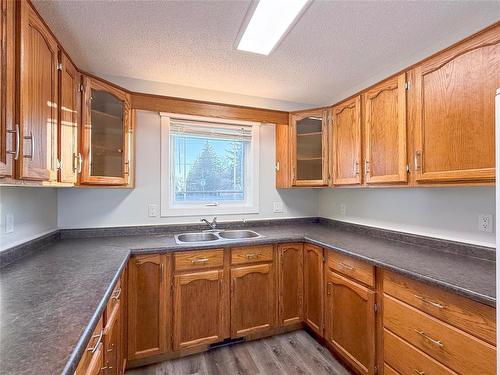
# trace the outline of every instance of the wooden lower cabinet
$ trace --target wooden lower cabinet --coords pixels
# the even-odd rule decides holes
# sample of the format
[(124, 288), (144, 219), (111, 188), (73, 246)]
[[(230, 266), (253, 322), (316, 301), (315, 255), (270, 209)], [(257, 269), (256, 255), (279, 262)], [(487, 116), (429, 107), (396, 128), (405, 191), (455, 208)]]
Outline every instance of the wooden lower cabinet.
[(200, 345), (210, 344), (225, 339), (225, 310), (229, 302), (226, 290), (226, 280), (222, 269), (204, 271), (175, 275), (173, 291), (174, 298), (173, 309), (173, 349), (176, 351)]
[(275, 288), (273, 267), (273, 263), (259, 264), (231, 268), (231, 337), (240, 337), (258, 333), (271, 329), (274, 325), (275, 317)]
[(360, 284), (334, 272), (329, 269), (326, 274), (325, 328), (325, 337), (328, 343), (354, 368), (361, 374), (375, 374), (375, 292)]
[(102, 339), (104, 332), (103, 322), (103, 318), (101, 318), (98, 323), (94, 330), (92, 335), (83, 353), (76, 370), (74, 375), (90, 375), (101, 374), (101, 370), (104, 364), (103, 348)]
[(106, 327), (104, 331), (104, 349), (105, 355), (103, 371), (103, 375), (116, 375), (121, 374), (119, 371), (120, 367), (119, 360), (119, 353), (121, 349), (120, 331), (122, 318), (121, 315), (121, 311), (119, 303), (108, 316)]
[(278, 247), (278, 254), (279, 258), (278, 267), (279, 309), (279, 324), (283, 326), (300, 323), (303, 317), (303, 244), (299, 243), (292, 243), (290, 244), (280, 244)]
[(129, 263), (128, 298), (128, 359), (133, 360), (166, 353), (169, 349), (170, 328), (168, 322), (167, 308), (170, 304), (170, 272), (171, 260), (169, 256), (164, 254), (147, 254), (133, 257)]
[(303, 257), (304, 267), (304, 321), (313, 331), (320, 335), (323, 335), (323, 266), (324, 262), (323, 257), (323, 249), (317, 246), (305, 244)]

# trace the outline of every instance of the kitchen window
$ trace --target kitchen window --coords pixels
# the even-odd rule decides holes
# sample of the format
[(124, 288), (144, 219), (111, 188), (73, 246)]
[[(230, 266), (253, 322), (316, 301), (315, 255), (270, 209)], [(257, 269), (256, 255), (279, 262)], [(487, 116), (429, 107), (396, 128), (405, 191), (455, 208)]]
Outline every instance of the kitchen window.
[(259, 123), (243, 121), (161, 113), (161, 216), (192, 216), (258, 213), (259, 209), (258, 199), (259, 187)]

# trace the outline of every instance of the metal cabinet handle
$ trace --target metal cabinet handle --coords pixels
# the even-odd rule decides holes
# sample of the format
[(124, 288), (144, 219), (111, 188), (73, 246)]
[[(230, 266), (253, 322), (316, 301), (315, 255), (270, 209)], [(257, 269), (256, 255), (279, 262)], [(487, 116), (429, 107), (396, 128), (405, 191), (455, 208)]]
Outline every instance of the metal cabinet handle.
[(425, 372), (421, 371), (417, 369), (416, 370), (415, 368), (413, 372), (418, 375), (425, 375)]
[(23, 155), (24, 158), (27, 158), (32, 159), (34, 155), (35, 150), (35, 146), (34, 137), (32, 131), (30, 131), (28, 136), (26, 136), (22, 137), (26, 140), (30, 140), (31, 142), (31, 154), (29, 155)]
[(207, 258), (198, 258), (193, 260), (192, 259), (192, 264), (197, 264), (206, 263), (210, 260)]
[(97, 340), (95, 346), (92, 348), (88, 348), (87, 351), (90, 351), (93, 355), (98, 348), (101, 342), (104, 332), (105, 331), (101, 330), (99, 335), (95, 335), (91, 337), (93, 338), (97, 338)]
[(244, 255), (247, 256), (245, 257), (249, 259), (252, 258), (257, 258), (262, 255), (259, 253), (248, 253)]
[(14, 156), (14, 160), (18, 160), (19, 156), (20, 142), (20, 137), (19, 126), (17, 123), (15, 126), (15, 130), (9, 129), (8, 128), (7, 133), (12, 134), (16, 133), (15, 149), (10, 151), (5, 151), (9, 154), (13, 154)]
[(333, 284), (330, 282), (328, 282), (327, 285), (327, 295), (331, 295), (332, 294), (332, 290)]
[(420, 300), (425, 303), (440, 309), (444, 309), (444, 307), (442, 304), (429, 300), (422, 296), (415, 294), (414, 293), (414, 297)]
[(111, 298), (115, 300), (119, 300), (121, 293), (122, 289), (121, 291), (121, 288), (119, 289), (113, 294)]
[(280, 163), (281, 162), (277, 161), (275, 167), (275, 171), (278, 172), (280, 171)]
[(418, 149), (415, 153), (415, 169), (416, 171), (420, 171), (421, 169), (421, 164), (422, 152), (419, 150)]
[(353, 267), (342, 262), (340, 262), (339, 265), (344, 268), (352, 271), (353, 269), (354, 271), (354, 267)]
[(78, 170), (77, 172), (79, 175), (82, 171), (82, 167), (83, 161), (82, 154), (80, 153), (78, 153)]
[(441, 340), (434, 339), (430, 337), (423, 331), (415, 329), (415, 333), (416, 332), (424, 338), (435, 345), (441, 348), (445, 346), (444, 345)]

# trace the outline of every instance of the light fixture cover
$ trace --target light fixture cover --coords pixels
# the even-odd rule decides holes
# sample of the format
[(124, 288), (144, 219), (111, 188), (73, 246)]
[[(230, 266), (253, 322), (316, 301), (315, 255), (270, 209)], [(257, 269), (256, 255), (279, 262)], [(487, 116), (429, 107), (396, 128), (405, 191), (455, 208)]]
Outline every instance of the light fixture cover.
[(260, 0), (256, 7), (250, 20), (239, 42), (237, 49), (240, 50), (259, 54), (268, 55), (282, 38), (304, 8), (309, 0)]

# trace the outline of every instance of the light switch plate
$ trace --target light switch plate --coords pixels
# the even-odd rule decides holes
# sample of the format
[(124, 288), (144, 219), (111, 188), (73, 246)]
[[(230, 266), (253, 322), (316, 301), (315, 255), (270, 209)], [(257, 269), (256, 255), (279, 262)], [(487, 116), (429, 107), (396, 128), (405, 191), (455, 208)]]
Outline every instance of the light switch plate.
[(6, 234), (14, 232), (14, 215), (12, 214), (6, 214), (5, 221), (5, 232)]

